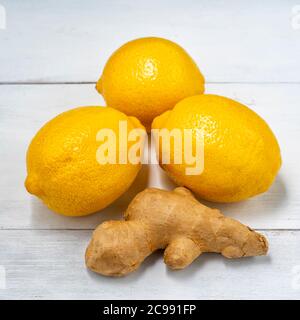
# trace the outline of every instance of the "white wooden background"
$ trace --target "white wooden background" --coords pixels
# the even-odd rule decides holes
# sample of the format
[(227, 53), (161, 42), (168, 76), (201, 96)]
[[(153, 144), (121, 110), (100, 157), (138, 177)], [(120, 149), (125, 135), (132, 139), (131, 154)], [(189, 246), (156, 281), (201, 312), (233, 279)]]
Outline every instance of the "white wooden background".
[[(156, 298), (175, 299), (269, 299), (300, 299), (300, 184), (299, 146), (300, 134), (300, 18), (293, 16), (300, 4), (299, 0), (229, 1), (195, 0), (173, 1), (149, 1), (43, 0), (0, 0), (0, 6), (6, 10), (6, 30), (0, 29), (0, 268), (0, 299), (72, 299)], [(168, 270), (163, 263), (161, 253), (152, 254), (135, 274), (119, 279), (102, 277), (86, 270), (84, 264), (84, 251), (95, 225), (107, 219), (118, 219), (132, 197), (148, 185), (171, 189), (175, 186), (156, 166), (144, 167), (134, 184), (128, 192), (103, 212), (82, 218), (68, 218), (51, 213), (40, 201), (26, 193), (23, 184), (26, 175), (25, 164), (25, 152), (32, 137), (43, 124), (58, 113), (77, 106), (103, 104), (103, 99), (95, 92), (94, 85), (110, 53), (127, 40), (150, 35), (165, 37), (180, 43), (196, 60), (207, 79), (207, 92), (222, 94), (238, 100), (248, 105), (266, 119), (279, 139), (283, 158), (283, 166), (275, 183), (267, 193), (244, 202), (224, 205), (209, 204), (222, 209), (227, 214), (259, 230), (269, 238), (270, 252), (268, 256), (231, 261), (214, 254), (203, 255), (186, 270), (175, 272)]]

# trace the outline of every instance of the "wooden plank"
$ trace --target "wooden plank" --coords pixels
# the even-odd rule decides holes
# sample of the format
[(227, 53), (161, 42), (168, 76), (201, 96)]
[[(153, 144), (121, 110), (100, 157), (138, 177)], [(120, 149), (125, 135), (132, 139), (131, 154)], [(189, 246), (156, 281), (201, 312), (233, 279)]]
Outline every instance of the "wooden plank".
[(206, 0), (199, 1), (187, 0), (183, 4), (182, 0), (152, 1), (126, 1), (88, 0), (83, 3), (79, 0), (69, 1), (39, 1), (35, 0), (21, 1), (1, 0), (1, 5), (5, 8), (7, 17), (7, 30), (0, 30), (0, 82), (37, 82), (96, 81), (109, 55), (125, 42), (139, 37), (150, 36), (158, 36), (168, 38), (181, 44), (192, 56), (199, 65), (208, 81), (232, 82), (275, 81), (300, 81), (299, 69), (300, 37), (299, 20), (293, 10), (296, 4), (294, 0), (253, 2), (251, 3), (235, 0), (226, 1)]
[(36, 231), (30, 230), (24, 231), (0, 230), (0, 262), (6, 273), (6, 289), (0, 289), (0, 299), (151, 299), (211, 299), (300, 299), (300, 291), (299, 273), (300, 267), (300, 253), (299, 248), (300, 232), (293, 231), (289, 232), (269, 231), (265, 233), (270, 243), (270, 254), (265, 257), (246, 258), (238, 260), (228, 260), (217, 254), (205, 254), (200, 257), (187, 269), (176, 272), (170, 270), (163, 264), (162, 255), (159, 251), (148, 258), (138, 271), (125, 278), (107, 278), (87, 271), (84, 264), (84, 251), (91, 235), (91, 231)]
[[(76, 106), (85, 105), (95, 105), (103, 103), (100, 97), (95, 91), (93, 85), (39, 85), (7, 86), (1, 85), (0, 90), (0, 157), (2, 162), (0, 169), (0, 229), (14, 228), (45, 229), (70, 229), (93, 228), (100, 222), (107, 219), (118, 218), (129, 202), (136, 193), (148, 186), (154, 186), (167, 189), (171, 189), (175, 186), (157, 166), (145, 166), (135, 183), (129, 191), (112, 205), (100, 213), (85, 218), (69, 218), (57, 215), (51, 212), (37, 199), (28, 194), (23, 185), (26, 174), (25, 157), (27, 147), (32, 137), (41, 125), (59, 113)], [(298, 164), (299, 154), (299, 130), (300, 113), (298, 105), (300, 98), (300, 85), (295, 84), (291, 85), (275, 84), (264, 85), (254, 84), (212, 84), (207, 87), (207, 92), (219, 93), (236, 99), (249, 105), (268, 121), (279, 139), (282, 150), (283, 160), (283, 166), (275, 183), (267, 193), (244, 202), (224, 205), (216, 204), (209, 205), (221, 208), (225, 213), (246, 223), (255, 228), (300, 229), (300, 219), (299, 215), (300, 205), (300, 168)]]

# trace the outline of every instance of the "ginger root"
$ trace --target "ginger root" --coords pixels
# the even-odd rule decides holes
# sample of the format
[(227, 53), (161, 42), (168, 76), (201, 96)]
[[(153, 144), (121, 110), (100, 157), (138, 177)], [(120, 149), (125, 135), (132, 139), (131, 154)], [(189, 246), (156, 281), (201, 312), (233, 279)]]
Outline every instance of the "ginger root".
[(201, 254), (207, 252), (219, 253), (228, 258), (237, 258), (251, 256), (266, 255), (268, 248), (267, 240), (264, 236), (235, 220), (224, 216), (219, 210), (209, 208), (198, 202), (187, 188), (179, 187), (172, 191), (168, 191), (152, 188), (146, 189), (138, 194), (129, 205), (125, 213), (125, 221), (107, 221), (98, 226), (94, 232), (92, 239), (86, 251), (86, 266), (97, 273), (109, 276), (123, 276), (137, 269), (147, 256), (156, 250), (165, 248), (164, 255), (164, 261), (171, 269), (181, 269), (186, 267), (194, 261)]

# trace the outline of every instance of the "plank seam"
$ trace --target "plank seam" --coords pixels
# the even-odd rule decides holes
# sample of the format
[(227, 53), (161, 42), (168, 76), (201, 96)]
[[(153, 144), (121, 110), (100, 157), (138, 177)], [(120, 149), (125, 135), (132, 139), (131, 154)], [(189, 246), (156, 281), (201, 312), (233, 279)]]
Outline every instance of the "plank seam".
[[(84, 228), (80, 229), (72, 228), (29, 228), (0, 228), (0, 232), (3, 231), (91, 231), (95, 230), (96, 226), (95, 228)], [(300, 230), (299, 228), (294, 229), (286, 228), (288, 229), (280, 228), (272, 228), (268, 229), (264, 228), (254, 228), (255, 231), (263, 231), (261, 232), (268, 231), (272, 231), (281, 232), (285, 231), (290, 232), (294, 232), (292, 231), (299, 232)]]
[[(24, 81), (17, 82), (19, 81), (15, 82), (0, 82), (0, 86), (11, 85), (64, 85), (89, 85), (96, 84), (96, 82), (92, 81), (53, 81), (31, 82)], [(289, 84), (300, 84), (300, 81), (244, 81), (246, 82), (240, 81), (207, 81), (206, 84), (256, 84), (267, 85), (272, 84), (276, 85), (285, 84), (291, 85)]]

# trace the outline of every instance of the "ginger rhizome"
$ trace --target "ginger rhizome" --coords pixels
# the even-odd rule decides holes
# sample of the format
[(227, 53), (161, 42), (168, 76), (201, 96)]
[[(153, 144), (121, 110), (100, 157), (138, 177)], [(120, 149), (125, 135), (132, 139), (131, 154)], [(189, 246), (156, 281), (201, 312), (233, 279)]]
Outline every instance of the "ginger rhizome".
[(94, 232), (90, 243), (86, 251), (86, 266), (97, 273), (109, 276), (123, 276), (137, 269), (147, 256), (159, 249), (164, 249), (164, 261), (171, 269), (181, 269), (186, 267), (194, 261), (201, 254), (207, 252), (219, 253), (228, 258), (265, 255), (268, 249), (267, 241), (264, 236), (235, 220), (224, 216), (219, 210), (209, 208), (198, 202), (188, 189), (181, 187), (168, 191), (152, 188), (146, 189), (138, 194), (129, 205), (125, 213), (125, 221), (107, 221), (98, 226)]

